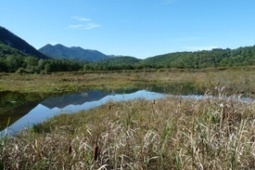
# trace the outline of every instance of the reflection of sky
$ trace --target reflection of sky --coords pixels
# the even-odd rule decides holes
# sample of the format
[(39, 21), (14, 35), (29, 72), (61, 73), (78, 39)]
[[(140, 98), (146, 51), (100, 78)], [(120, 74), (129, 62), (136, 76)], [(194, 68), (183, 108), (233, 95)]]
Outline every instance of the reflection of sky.
[(30, 126), (34, 124), (39, 123), (47, 119), (59, 114), (64, 113), (74, 113), (82, 110), (86, 110), (97, 107), (106, 103), (110, 101), (116, 102), (121, 101), (125, 101), (137, 99), (143, 99), (150, 100), (162, 98), (166, 96), (166, 95), (158, 93), (146, 91), (145, 90), (141, 90), (134, 93), (128, 94), (121, 94), (109, 95), (104, 97), (99, 100), (95, 101), (86, 102), (80, 105), (75, 105), (71, 104), (61, 109), (57, 107), (54, 107), (51, 109), (41, 104), (39, 104), (27, 114), (21, 118), (13, 124), (1, 132), (2, 133), (11, 134), (15, 132)]
[[(59, 101), (52, 102), (56, 104), (56, 106), (49, 108), (42, 104), (44, 103), (39, 104), (28, 113), (10, 126), (1, 132), (0, 133), (0, 137), (4, 134), (11, 134), (25, 128), (25, 127), (29, 127), (34, 124), (36, 124), (44, 121), (47, 119), (59, 114), (64, 113), (69, 114), (77, 112), (82, 110), (86, 110), (97, 107), (106, 103), (110, 101), (116, 102), (121, 101), (125, 101), (137, 99), (142, 99), (151, 100), (166, 97), (166, 95), (164, 94), (159, 93), (151, 92), (145, 90), (141, 90), (134, 93), (126, 94), (104, 95), (103, 94), (101, 99), (92, 101), (88, 100), (82, 104), (77, 104), (77, 102), (78, 101), (74, 101), (76, 104), (69, 104), (62, 108), (57, 107), (55, 107), (59, 105)], [(189, 95), (185, 96), (172, 96), (175, 97), (180, 97), (184, 99), (194, 99), (198, 100), (205, 99), (206, 96), (201, 95)], [(249, 98), (241, 98), (240, 100), (244, 102), (252, 102), (254, 101)], [(224, 99), (227, 100), (236, 100), (238, 99), (234, 96), (230, 97)], [(56, 100), (62, 100), (61, 102), (68, 103), (67, 101), (63, 101), (64, 96), (61, 98), (56, 98)], [(207, 96), (209, 98), (215, 98), (212, 96)], [(81, 95), (78, 92), (77, 95)], [(93, 96), (93, 99), (95, 99), (95, 96)], [(69, 99), (66, 100), (70, 101)]]
[(53, 107), (63, 108), (66, 106), (71, 104), (76, 105), (80, 105), (86, 102), (94, 101), (99, 100), (104, 97), (111, 94), (110, 92), (107, 92), (95, 90), (90, 90), (92, 91), (76, 93), (68, 94), (56, 97), (50, 97), (43, 101), (41, 104), (49, 108), (55, 108)]

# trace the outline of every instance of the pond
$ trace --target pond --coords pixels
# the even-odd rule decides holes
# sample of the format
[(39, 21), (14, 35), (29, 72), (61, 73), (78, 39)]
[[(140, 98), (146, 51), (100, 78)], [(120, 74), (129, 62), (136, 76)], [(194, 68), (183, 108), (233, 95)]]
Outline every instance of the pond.
[[(0, 137), (6, 135), (12, 135), (25, 128), (31, 127), (33, 125), (44, 121), (52, 117), (63, 113), (68, 114), (74, 113), (82, 110), (86, 110), (100, 106), (110, 101), (115, 102), (132, 100), (137, 99), (154, 100), (170, 96), (165, 93), (156, 92), (145, 90), (140, 90), (122, 91), (114, 92), (106, 91), (92, 90), (90, 91), (84, 91), (75, 93), (65, 94), (58, 96), (50, 96), (39, 94), (32, 94), (6, 93), (0, 93), (0, 115), (1, 119), (0, 124)], [(177, 95), (178, 97), (187, 98), (203, 99), (205, 97), (202, 95)], [(251, 99), (247, 98), (243, 98), (242, 101), (251, 101)]]
[[(40, 97), (37, 96), (36, 100), (31, 101), (26, 99), (20, 101), (20, 98), (25, 97), (17, 94), (8, 94), (12, 101), (7, 101), (5, 98), (6, 105), (10, 105), (11, 109), (5, 109), (5, 112), (0, 114), (1, 120), (1, 136), (13, 134), (27, 127), (30, 127), (34, 124), (39, 123), (54, 116), (64, 113), (68, 114), (77, 112), (82, 110), (86, 110), (97, 107), (106, 103), (110, 101), (116, 102), (121, 101), (125, 101), (137, 99), (143, 99), (150, 100), (162, 98), (166, 96), (165, 94), (147, 91), (145, 90), (140, 90), (132, 92), (124, 93), (117, 93), (104, 91), (94, 90), (75, 93), (67, 94), (60, 96), (54, 96), (44, 99), (44, 96)], [(14, 98), (10, 96), (14, 95)], [(15, 96), (20, 96), (18, 97), (15, 98)]]

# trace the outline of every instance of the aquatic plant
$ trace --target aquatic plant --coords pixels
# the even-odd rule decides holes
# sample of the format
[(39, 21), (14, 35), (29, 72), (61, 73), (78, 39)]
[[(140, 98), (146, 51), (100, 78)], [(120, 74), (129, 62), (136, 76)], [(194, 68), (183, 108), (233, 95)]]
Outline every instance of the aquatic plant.
[(252, 169), (255, 165), (255, 130), (255, 107), (253, 103), (247, 103), (232, 99), (224, 100), (220, 97), (216, 98), (207, 98), (203, 100), (184, 99), (177, 97), (169, 97), (169, 98), (153, 101), (140, 100), (117, 103), (111, 102), (98, 108), (82, 112), (72, 115), (61, 115), (53, 118), (39, 125), (35, 128), (30, 129), (7, 140), (1, 147), (0, 161), (6, 169), (246, 169)]

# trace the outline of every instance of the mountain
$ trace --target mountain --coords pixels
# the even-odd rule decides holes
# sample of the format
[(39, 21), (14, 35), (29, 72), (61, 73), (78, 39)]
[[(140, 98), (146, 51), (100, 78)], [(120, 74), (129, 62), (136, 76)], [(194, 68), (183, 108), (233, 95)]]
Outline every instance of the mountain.
[(8, 57), (6, 56), (11, 55), (18, 56), (16, 55), (21, 56), (27, 56), (27, 55), (16, 49), (10, 46), (5, 44), (0, 41), (0, 57)]
[(60, 44), (54, 45), (53, 45), (48, 44), (43, 47), (39, 49), (40, 52), (50, 57), (60, 59), (74, 59), (84, 61), (93, 61), (91, 62), (97, 61), (108, 58), (110, 58), (110, 57), (98, 51), (94, 50), (82, 49), (84, 48), (78, 47), (70, 47), (70, 48)]
[(38, 58), (47, 59), (48, 57), (41, 53), (29, 44), (24, 40), (19, 37), (3, 27), (0, 26), (0, 50), (1, 56), (6, 56), (6, 54), (20, 54), (26, 56), (26, 55), (30, 55)]

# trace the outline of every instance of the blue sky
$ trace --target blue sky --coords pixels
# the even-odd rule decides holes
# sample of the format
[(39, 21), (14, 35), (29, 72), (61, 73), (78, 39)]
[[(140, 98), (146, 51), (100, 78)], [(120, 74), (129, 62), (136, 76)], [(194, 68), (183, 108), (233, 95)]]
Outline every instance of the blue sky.
[(255, 45), (255, 24), (254, 20), (255, 16), (255, 0), (0, 0), (0, 25), (8, 29), (25, 40), (37, 49), (47, 44), (55, 44), (59, 43), (69, 47), (74, 46), (79, 46), (85, 49), (91, 49), (98, 50), (109, 55), (127, 55), (139, 58), (145, 58), (167, 53), (181, 51), (194, 51), (215, 48), (237, 48), (241, 46), (248, 46)]

